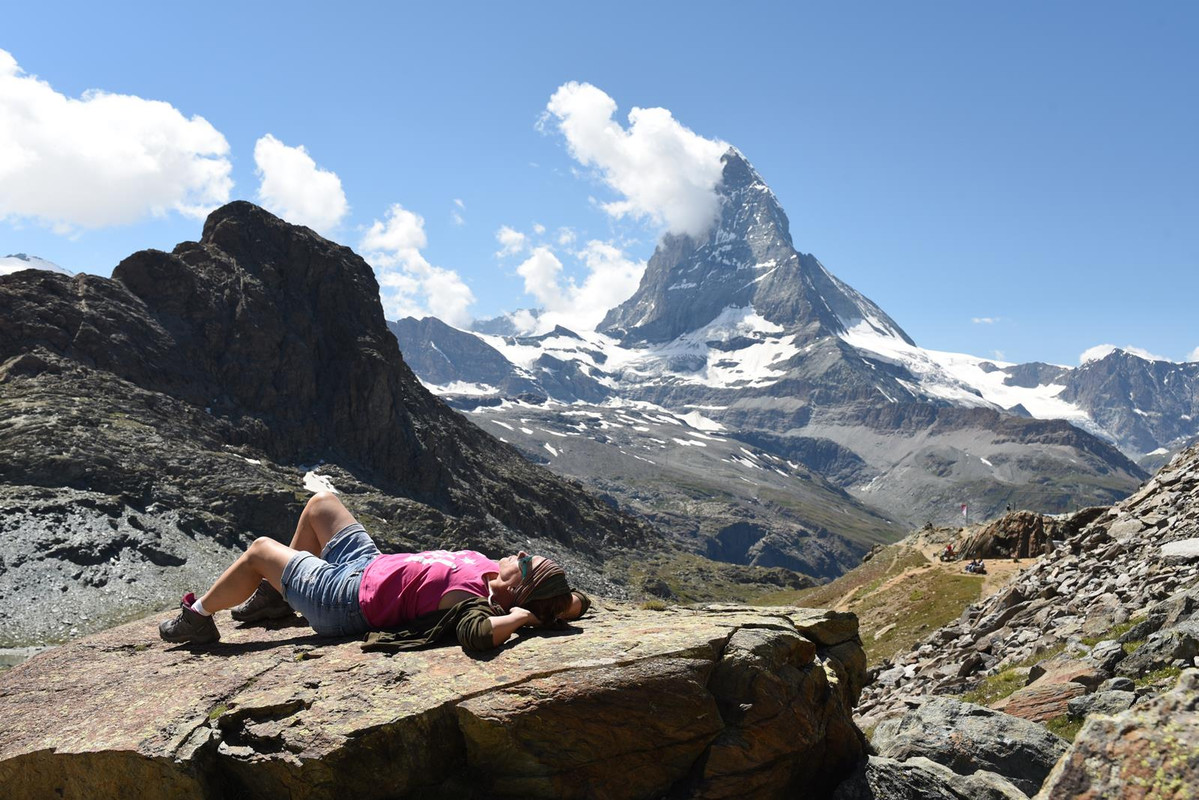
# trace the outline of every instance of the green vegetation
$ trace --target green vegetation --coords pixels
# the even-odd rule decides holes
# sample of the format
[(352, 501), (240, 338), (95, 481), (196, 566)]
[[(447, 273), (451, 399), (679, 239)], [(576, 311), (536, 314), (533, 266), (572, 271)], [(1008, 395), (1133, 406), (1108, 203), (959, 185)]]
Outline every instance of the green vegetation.
[(893, 545), (882, 550), (869, 561), (831, 582), (811, 589), (772, 592), (758, 598), (758, 602), (770, 605), (795, 605), (814, 608), (832, 607), (843, 597), (855, 589), (858, 597), (871, 592), (885, 581), (903, 573), (906, 569), (927, 564), (927, 560), (919, 551), (899, 545)]
[(1147, 673), (1134, 681), (1137, 687), (1142, 688), (1157, 684), (1168, 685), (1172, 685), (1181, 674), (1181, 668), (1174, 666), (1167, 666)]
[(665, 611), (668, 607), (664, 601), (658, 600), (649, 600), (642, 603), (641, 607), (643, 610), (654, 611)]
[(1135, 626), (1137, 622), (1131, 621), (1115, 625), (1100, 635), (1087, 637), (1083, 637), (1081, 641), (1088, 646), (1093, 646), (1102, 641), (1118, 639), (1122, 635)]
[(962, 695), (961, 700), (979, 705), (987, 706), (1011, 694), (1027, 684), (1027, 669), (1020, 669), (1012, 667), (995, 675), (986, 677), (976, 688)]
[(983, 580), (981, 576), (948, 573), (937, 570), (910, 573), (889, 587), (876, 590), (864, 595), (861, 600), (851, 602), (850, 609), (858, 615), (863, 643), (869, 663), (878, 663), (899, 653), (907, 651), (930, 632), (956, 620), (964, 609), (980, 596)]
[(1028, 671), (1034, 664), (1059, 654), (1065, 647), (1065, 641), (1057, 645), (1034, 654), (1028, 658), (1009, 666), (999, 673), (985, 678), (975, 689), (961, 695), (961, 700), (981, 705), (988, 705), (1011, 694), (1027, 684)]
[(227, 704), (220, 704), (213, 709), (208, 715), (209, 721), (214, 721), (225, 713), (229, 708)]
[(650, 553), (637, 556), (616, 556), (605, 563), (605, 575), (615, 582), (626, 584), (636, 593), (656, 595), (677, 603), (716, 602), (760, 603), (759, 598), (762, 594), (796, 579), (793, 573), (777, 568), (762, 568), (718, 562), (696, 555), (681, 553)]
[(1046, 721), (1045, 726), (1050, 732), (1068, 741), (1073, 742), (1085, 722), (1085, 719), (1071, 717), (1067, 715), (1062, 715)]

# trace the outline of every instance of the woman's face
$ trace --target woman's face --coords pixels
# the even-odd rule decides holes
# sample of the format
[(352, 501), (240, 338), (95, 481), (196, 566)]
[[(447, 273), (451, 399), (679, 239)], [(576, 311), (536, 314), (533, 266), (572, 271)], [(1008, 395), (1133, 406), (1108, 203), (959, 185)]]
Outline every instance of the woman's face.
[(501, 558), (498, 562), (500, 568), (499, 577), (505, 585), (513, 587), (519, 585), (524, 576), (531, 573), (532, 568), (536, 566), (544, 559), (539, 556), (531, 556), (525, 551), (521, 550), (517, 554)]

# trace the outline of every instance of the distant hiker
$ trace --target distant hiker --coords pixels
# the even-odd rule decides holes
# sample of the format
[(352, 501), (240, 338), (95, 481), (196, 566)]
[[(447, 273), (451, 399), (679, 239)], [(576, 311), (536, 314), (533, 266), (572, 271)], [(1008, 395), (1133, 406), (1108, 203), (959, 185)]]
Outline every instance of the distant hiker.
[(332, 492), (320, 492), (307, 501), (289, 547), (267, 537), (256, 539), (199, 600), (190, 592), (184, 595), (179, 616), (160, 624), (160, 638), (171, 643), (207, 644), (221, 638), (211, 614), (231, 607), (234, 620), (247, 622), (283, 617), (299, 611), (319, 635), (345, 636), (400, 629), (401, 649), (426, 644), (452, 631), (465, 649), (480, 650), (498, 647), (520, 627), (550, 625), (580, 617), (590, 604), (585, 595), (571, 590), (563, 570), (552, 560), (522, 552), (494, 561), (474, 551), (435, 551), (407, 554), (382, 554), (363, 528)]
[(940, 560), (943, 562), (949, 562), (955, 560), (955, 555), (952, 543), (946, 545), (940, 556)]
[(974, 574), (985, 574), (986, 571), (982, 559), (974, 559), (965, 567), (965, 571)]

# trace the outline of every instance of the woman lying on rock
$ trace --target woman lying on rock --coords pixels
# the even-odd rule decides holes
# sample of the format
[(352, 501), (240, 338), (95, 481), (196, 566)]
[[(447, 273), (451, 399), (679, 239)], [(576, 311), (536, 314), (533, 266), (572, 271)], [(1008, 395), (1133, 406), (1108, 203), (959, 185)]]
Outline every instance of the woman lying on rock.
[(334, 494), (322, 491), (308, 500), (289, 547), (267, 537), (256, 539), (199, 600), (190, 592), (184, 596), (178, 617), (160, 624), (160, 637), (167, 642), (201, 644), (216, 642), (221, 637), (211, 614), (231, 607), (233, 619), (246, 622), (278, 618), (300, 612), (319, 635), (344, 636), (401, 629), (401, 633), (373, 634), (380, 649), (404, 649), (432, 642), (452, 629), (465, 649), (480, 650), (498, 647), (520, 628), (577, 619), (590, 605), (585, 595), (571, 591), (562, 568), (549, 559), (521, 553), (494, 561), (474, 551), (434, 551), (411, 554), (382, 554), (370, 537)]

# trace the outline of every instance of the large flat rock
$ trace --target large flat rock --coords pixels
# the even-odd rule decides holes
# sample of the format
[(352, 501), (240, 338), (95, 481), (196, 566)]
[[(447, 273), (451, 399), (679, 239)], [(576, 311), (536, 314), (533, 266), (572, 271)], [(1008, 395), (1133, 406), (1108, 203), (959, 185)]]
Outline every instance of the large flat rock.
[(699, 797), (788, 796), (798, 787), (830, 787), (850, 772), (863, 753), (863, 740), (849, 717), (864, 678), (853, 616), (817, 610), (728, 607), (655, 611), (613, 605), (562, 633), (525, 636), (483, 657), (449, 646), (391, 656), (363, 651), (358, 641), (321, 639), (298, 622), (273, 628), (237, 627), (221, 612), (222, 642), (202, 649), (167, 645), (157, 639), (157, 617), (119, 627), (43, 653), (0, 675), (0, 782), (6, 797), (287, 797), (291, 798), (439, 796), (514, 797), (649, 797), (673, 790)]

